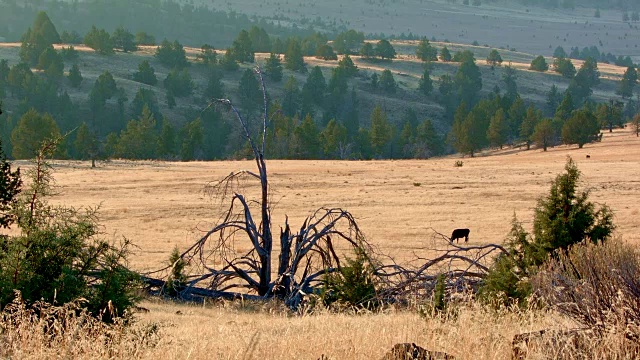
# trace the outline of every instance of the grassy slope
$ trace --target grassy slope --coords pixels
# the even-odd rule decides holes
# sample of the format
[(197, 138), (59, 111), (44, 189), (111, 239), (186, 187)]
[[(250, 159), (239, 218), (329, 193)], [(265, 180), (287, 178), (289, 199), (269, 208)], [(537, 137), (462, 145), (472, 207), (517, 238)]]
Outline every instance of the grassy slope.
[[(370, 111), (377, 104), (382, 104), (387, 111), (391, 120), (399, 121), (405, 109), (411, 107), (418, 113), (419, 119), (430, 118), (436, 120), (442, 120), (442, 107), (436, 102), (437, 92), (437, 79), (444, 74), (454, 74), (458, 65), (454, 63), (434, 63), (432, 73), (435, 89), (433, 94), (427, 97), (423, 96), (417, 92), (418, 82), (424, 67), (415, 57), (415, 41), (399, 41), (393, 43), (400, 57), (392, 62), (367, 63), (357, 57), (353, 58), (361, 70), (360, 75), (349, 83), (357, 89), (360, 102), (360, 111), (361, 123), (367, 124)], [(159, 85), (153, 89), (156, 93), (163, 113), (170, 119), (179, 124), (192, 119), (193, 115), (205, 107), (207, 101), (202, 94), (206, 85), (205, 70), (200, 66), (194, 65), (190, 69), (197, 88), (193, 97), (177, 99), (177, 107), (170, 111), (166, 105), (166, 93), (161, 84), (169, 70), (158, 63), (153, 56), (154, 47), (145, 47), (134, 53), (117, 53), (112, 56), (102, 56), (85, 47), (78, 47), (80, 58), (78, 62), (84, 81), (79, 89), (72, 89), (65, 80), (64, 90), (68, 91), (73, 100), (79, 102), (84, 116), (89, 115), (86, 103), (87, 96), (96, 79), (105, 69), (113, 74), (118, 86), (125, 89), (130, 102), (139, 88), (148, 86), (131, 80), (133, 74), (142, 60), (149, 60), (155, 69)], [(544, 106), (545, 93), (554, 83), (562, 90), (568, 86), (568, 81), (554, 72), (539, 73), (526, 70), (534, 56), (530, 54), (500, 50), (505, 64), (511, 63), (518, 70), (518, 88), (523, 97), (539, 106)], [(483, 75), (483, 92), (489, 92), (497, 85), (502, 88), (503, 67), (491, 68), (484, 61), (490, 49), (486, 47), (433, 42), (436, 47), (446, 46), (453, 52), (466, 49), (474, 51)], [(604, 64), (599, 64), (604, 79), (594, 92), (593, 98), (598, 101), (604, 101), (614, 96), (617, 81), (625, 69)], [(390, 95), (371, 91), (367, 77), (374, 72), (380, 72), (385, 69), (391, 69), (400, 87), (396, 95)], [(226, 73), (223, 81), (227, 92), (233, 99), (237, 94), (237, 89), (242, 70), (234, 73)], [(0, 59), (5, 58), (12, 64), (18, 63), (18, 44), (0, 44)], [(338, 62), (306, 58), (308, 67), (321, 66), (328, 82), (332, 69)], [(269, 83), (268, 88), (270, 93), (277, 97), (281, 95), (283, 83)], [(295, 73), (285, 70), (285, 79), (292, 74), (302, 87), (306, 79), (306, 74)], [(193, 59), (200, 49), (187, 48), (188, 56)], [(257, 54), (258, 63), (263, 63), (267, 54)], [(439, 127), (442, 132), (447, 131), (447, 126), (441, 122)], [(8, 111), (13, 103), (8, 101)], [(581, 61), (575, 61), (577, 68)]]

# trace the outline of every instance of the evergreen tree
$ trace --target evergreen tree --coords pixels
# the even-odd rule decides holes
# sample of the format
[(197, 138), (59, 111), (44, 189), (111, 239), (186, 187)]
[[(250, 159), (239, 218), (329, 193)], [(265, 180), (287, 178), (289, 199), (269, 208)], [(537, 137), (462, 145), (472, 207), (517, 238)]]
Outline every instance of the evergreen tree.
[(252, 69), (246, 69), (241, 78), (239, 85), (239, 90), (240, 104), (247, 112), (252, 113), (260, 109), (263, 102), (263, 96), (260, 85)]
[(150, 64), (148, 60), (143, 60), (138, 66), (138, 70), (133, 75), (133, 80), (137, 82), (143, 83), (154, 87), (157, 83), (157, 78), (155, 74), (155, 70)]
[(420, 42), (416, 50), (416, 55), (421, 61), (425, 62), (438, 61), (438, 54), (437, 49), (430, 45), (429, 41), (424, 37)]
[(600, 74), (598, 70), (597, 63), (594, 59), (589, 57), (585, 60), (580, 69), (570, 83), (568, 91), (571, 93), (574, 100), (577, 104), (581, 104), (585, 102), (593, 92), (593, 87), (599, 84), (600, 80), (599, 81)]
[(292, 71), (296, 71), (305, 72), (306, 70), (300, 42), (292, 38), (289, 42), (285, 56), (285, 68)]
[(90, 106), (95, 116), (95, 113), (103, 109), (105, 105), (107, 100), (111, 99), (116, 93), (117, 89), (117, 86), (113, 77), (107, 70), (97, 78), (93, 88), (90, 92), (89, 97)]
[(334, 60), (338, 60), (337, 54), (335, 52), (331, 46), (327, 44), (323, 44), (317, 49), (315, 54), (316, 58), (325, 60), (326, 61)]
[(536, 110), (534, 106), (530, 106), (527, 110), (526, 115), (521, 125), (520, 132), (520, 138), (525, 141), (527, 146), (527, 150), (529, 150), (533, 137), (534, 132), (537, 125), (540, 121), (542, 117), (540, 112)]
[(545, 152), (549, 146), (552, 146), (555, 133), (553, 125), (551, 119), (544, 119), (536, 124), (532, 137), (533, 140), (539, 148), (543, 148)]
[(393, 76), (393, 75), (390, 70), (386, 69), (382, 72), (382, 73), (380, 77), (379, 84), (380, 88), (385, 92), (391, 94), (395, 94), (396, 92), (397, 85)]
[(27, 30), (21, 39), (22, 43), (21, 48), (19, 53), (21, 61), (33, 66), (36, 65), (42, 53), (45, 49), (49, 48), (53, 45), (61, 42), (60, 36), (55, 27), (46, 13), (42, 11), (37, 14), (32, 27)]
[(212, 99), (220, 99), (224, 98), (224, 86), (222, 82), (222, 73), (218, 70), (214, 70), (209, 73), (207, 81), (207, 86), (205, 89), (204, 94), (207, 98)]
[(580, 149), (585, 144), (595, 140), (600, 131), (600, 127), (594, 114), (590, 110), (582, 109), (574, 112), (570, 118), (565, 123), (562, 129), (562, 139), (565, 144), (577, 144)]
[(449, 50), (445, 45), (441, 50), (440, 53), (440, 57), (443, 62), (449, 62), (452, 60), (452, 56)]
[(566, 51), (561, 47), (563, 46), (559, 46), (554, 50), (553, 55), (553, 57), (557, 59), (563, 59), (567, 57), (568, 56)]
[(367, 42), (362, 45), (362, 46), (359, 52), (361, 56), (365, 59), (369, 59), (373, 58), (376, 54), (375, 50), (372, 44), (368, 42)]
[(282, 81), (283, 75), (283, 70), (281, 62), (279, 56), (274, 53), (271, 53), (269, 58), (266, 61), (265, 67), (265, 71), (267, 75), (272, 81), (277, 82)]
[(497, 50), (496, 49), (492, 49), (486, 59), (487, 64), (489, 64), (493, 66), (498, 66), (502, 64), (503, 60), (501, 56)]
[(147, 32), (141, 31), (136, 33), (135, 38), (135, 44), (139, 46), (155, 46), (156, 44), (156, 40), (154, 36), (146, 33)]
[(387, 115), (378, 104), (373, 110), (371, 116), (371, 127), (369, 132), (371, 148), (374, 155), (378, 157), (383, 157), (389, 155), (388, 145), (390, 144), (393, 135), (391, 126), (387, 119)]
[(126, 127), (121, 133), (117, 144), (116, 155), (123, 158), (136, 160), (153, 159), (157, 157), (157, 146), (156, 121), (149, 107), (144, 106), (141, 114), (138, 119), (131, 120), (127, 123)]
[(334, 119), (331, 119), (325, 128), (320, 134), (321, 143), (323, 148), (323, 153), (330, 158), (342, 158), (340, 150), (346, 145), (347, 137), (347, 131), (346, 127), (338, 122)]
[(163, 117), (162, 125), (160, 133), (158, 140), (158, 155), (162, 158), (166, 159), (170, 158), (175, 154), (176, 142), (176, 133), (175, 129), (167, 119)]
[(480, 91), (482, 88), (482, 79), (480, 70), (476, 64), (472, 54), (467, 56), (463, 56), (461, 65), (456, 73), (454, 80), (456, 86), (459, 99), (469, 104), (475, 104)]
[(195, 85), (191, 77), (190, 73), (188, 69), (184, 69), (180, 70), (177, 68), (175, 68), (169, 72), (163, 83), (165, 88), (175, 96), (178, 97), (183, 97), (190, 96), (193, 92)]
[(522, 98), (518, 96), (511, 106), (508, 111), (508, 125), (509, 129), (508, 140), (510, 141), (514, 141), (518, 138), (521, 129), (521, 125), (526, 115), (526, 107), (524, 102)]
[(110, 34), (103, 29), (99, 29), (94, 26), (92, 26), (91, 30), (86, 34), (83, 41), (85, 45), (91, 48), (97, 52), (103, 55), (109, 55), (114, 53), (114, 46)]
[(423, 74), (419, 82), (418, 90), (423, 94), (425, 95), (429, 95), (433, 89), (433, 83), (430, 77), (430, 73), (427, 67), (426, 69), (426, 66)]
[(236, 39), (233, 43), (231, 48), (232, 56), (237, 62), (242, 63), (253, 63), (255, 60), (255, 56), (252, 42), (248, 32), (246, 30), (242, 30), (238, 35)]
[(506, 142), (508, 138), (510, 130), (509, 125), (506, 119), (505, 113), (503, 109), (498, 109), (498, 110), (491, 119), (489, 127), (487, 131), (487, 138), (489, 141), (490, 145), (497, 147), (501, 149)]
[(371, 86), (373, 90), (377, 90), (379, 86), (379, 78), (377, 74), (378, 73), (373, 73), (371, 77)]
[(146, 108), (150, 111), (153, 118), (161, 118), (162, 116), (159, 109), (157, 97), (154, 91), (150, 89), (143, 88), (139, 88), (134, 98), (131, 103), (130, 110), (131, 114), (136, 118), (140, 118), (144, 116), (144, 109)]
[(91, 160), (92, 164), (92, 167), (95, 167), (95, 161), (99, 155), (99, 144), (97, 136), (94, 132), (90, 130), (87, 124), (84, 121), (78, 128), (76, 134), (76, 138), (74, 144), (75, 152), (77, 157), (81, 160)]
[(180, 137), (182, 142), (180, 150), (180, 156), (183, 161), (190, 161), (195, 160), (202, 156), (202, 147), (204, 140), (204, 131), (201, 118), (198, 118), (185, 124), (181, 130)]
[(529, 69), (532, 70), (542, 72), (546, 71), (549, 69), (549, 65), (547, 63), (545, 59), (542, 55), (540, 55), (533, 60), (532, 61)]
[(640, 113), (634, 116), (631, 123), (632, 125), (633, 132), (636, 134), (636, 137), (640, 137)]
[(303, 87), (302, 92), (304, 97), (311, 101), (319, 106), (324, 106), (324, 98), (327, 87), (326, 81), (320, 67), (316, 66), (311, 70)]
[(235, 71), (239, 69), (239, 66), (235, 59), (234, 60), (233, 54), (230, 48), (228, 48), (225, 52), (225, 53), (219, 64), (224, 70), (230, 72)]
[(570, 79), (576, 74), (576, 70), (571, 60), (566, 58), (556, 58), (553, 64), (555, 72), (560, 73), (564, 77)]
[(629, 66), (625, 72), (617, 90), (616, 93), (624, 99), (633, 97), (633, 90), (638, 81), (638, 74), (634, 66)]
[(396, 58), (396, 52), (392, 45), (387, 40), (383, 39), (377, 43), (375, 50), (375, 54), (381, 58), (383, 60), (388, 59), (392, 59)]
[(609, 208), (604, 206), (596, 210), (595, 204), (588, 201), (589, 190), (578, 191), (577, 187), (581, 174), (573, 160), (569, 159), (565, 167), (566, 173), (557, 176), (552, 185), (549, 195), (539, 200), (534, 213), (533, 230), (535, 242), (541, 245), (548, 252), (558, 249), (566, 249), (570, 246), (586, 240), (596, 243), (609, 239), (615, 227), (613, 223), (613, 214)]
[(49, 79), (56, 80), (63, 77), (64, 71), (64, 63), (62, 57), (51, 47), (44, 49), (39, 58), (38, 63), (36, 67), (39, 69), (44, 70), (45, 74)]
[(264, 28), (258, 27), (253, 25), (249, 31), (249, 37), (251, 41), (252, 47), (255, 52), (268, 53), (272, 52), (273, 45), (270, 37)]
[(17, 123), (11, 134), (12, 154), (15, 159), (30, 159), (35, 157), (38, 151), (42, 146), (45, 141), (56, 139), (61, 136), (58, 126), (54, 119), (48, 114), (40, 114), (35, 109), (31, 109), (24, 114)]
[(563, 123), (568, 120), (574, 110), (575, 110), (573, 98), (570, 92), (566, 91), (561, 103), (556, 110), (555, 114), (555, 118), (557, 118)]
[(206, 44), (201, 46), (201, 52), (195, 57), (200, 61), (201, 61), (203, 65), (210, 67), (215, 67), (218, 62), (217, 57), (217, 53), (214, 47), (210, 45)]
[(504, 97), (505, 97), (507, 101), (512, 102), (516, 100), (519, 96), (517, 86), (517, 74), (515, 69), (510, 66), (506, 66), (502, 77), (502, 81), (505, 85), (505, 93)]
[(297, 158), (302, 159), (317, 159), (320, 153), (321, 147), (319, 135), (320, 135), (319, 129), (310, 114), (307, 114), (301, 124), (295, 129), (294, 133), (296, 138), (297, 148)]
[(300, 90), (298, 84), (296, 80), (293, 76), (290, 76), (285, 84), (283, 91), (282, 104), (282, 110), (285, 115), (289, 117), (292, 117), (297, 114), (300, 108)]
[(176, 40), (172, 43), (165, 39), (164, 39), (160, 46), (156, 48), (155, 57), (159, 60), (161, 64), (171, 69), (182, 69), (188, 66), (189, 64), (186, 57), (186, 52), (184, 49), (183, 45)]
[(554, 84), (546, 95), (546, 106), (548, 110), (548, 113), (553, 114), (556, 110), (559, 105), (561, 100), (562, 100), (562, 97), (558, 90), (557, 86)]
[(344, 32), (337, 35), (333, 43), (336, 51), (340, 54), (352, 54), (359, 49), (364, 42), (365, 38), (364, 33), (353, 30), (349, 30)]
[(440, 155), (444, 153), (444, 141), (437, 133), (430, 119), (426, 119), (417, 126), (414, 142), (414, 157), (419, 158), (427, 158)]
[(357, 66), (354, 63), (350, 56), (347, 53), (338, 63), (338, 68), (339, 68), (343, 69), (345, 74), (349, 77), (355, 76), (357, 74), (358, 70)]
[(112, 42), (114, 47), (121, 50), (126, 53), (134, 51), (137, 51), (137, 46), (135, 41), (135, 37), (132, 33), (127, 30), (122, 26), (119, 26), (114, 32), (111, 37)]

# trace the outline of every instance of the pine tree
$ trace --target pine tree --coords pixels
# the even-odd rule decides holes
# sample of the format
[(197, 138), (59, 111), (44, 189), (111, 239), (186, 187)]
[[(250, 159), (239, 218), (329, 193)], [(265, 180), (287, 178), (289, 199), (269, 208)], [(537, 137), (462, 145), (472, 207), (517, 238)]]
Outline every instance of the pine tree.
[(533, 140), (533, 136), (536, 126), (540, 120), (542, 116), (539, 111), (536, 110), (534, 106), (530, 106), (527, 110), (526, 115), (521, 125), (520, 132), (520, 138), (525, 141), (527, 146), (528, 151)]
[(283, 75), (283, 70), (281, 62), (279, 56), (274, 53), (271, 53), (269, 58), (266, 60), (265, 67), (265, 71), (267, 75), (272, 81), (277, 82), (282, 81)]
[(386, 69), (382, 72), (382, 73), (380, 77), (379, 84), (380, 88), (385, 92), (391, 94), (395, 94), (396, 92), (397, 85), (393, 76), (393, 75), (390, 70)]
[(350, 77), (354, 76), (357, 74), (358, 70), (357, 66), (354, 63), (350, 56), (347, 53), (338, 63), (338, 67), (344, 69), (345, 73)]
[(30, 159), (35, 157), (38, 151), (42, 146), (45, 141), (52, 140), (60, 138), (61, 134), (57, 124), (51, 115), (38, 113), (35, 109), (31, 109), (22, 116), (11, 133), (12, 154), (15, 159)]
[(551, 119), (543, 119), (535, 126), (533, 135), (532, 136), (533, 140), (539, 148), (543, 148), (544, 151), (547, 151), (547, 148), (553, 144), (553, 140), (555, 133), (553, 125)]
[(201, 119), (199, 118), (185, 124), (181, 130), (180, 135), (182, 143), (180, 149), (180, 156), (183, 161), (189, 161), (197, 159), (202, 152), (201, 146), (202, 147), (204, 139), (204, 131)]
[(480, 70), (476, 64), (472, 54), (462, 56), (462, 63), (456, 73), (454, 80), (457, 90), (458, 97), (463, 101), (469, 104), (475, 104), (479, 93), (482, 88), (482, 79)]
[(255, 60), (255, 55), (252, 42), (248, 32), (246, 30), (242, 30), (238, 35), (236, 39), (233, 43), (231, 49), (232, 55), (235, 60), (240, 63), (246, 63), (244, 62), (253, 63)]
[(532, 70), (542, 72), (546, 71), (549, 69), (549, 65), (547, 63), (545, 59), (542, 55), (540, 55), (533, 60), (532, 61), (529, 69)]
[(361, 56), (365, 59), (369, 59), (373, 58), (376, 54), (375, 50), (372, 44), (368, 42), (367, 42), (362, 45), (362, 46), (359, 52)]
[(296, 71), (305, 72), (306, 70), (302, 50), (300, 43), (295, 39), (290, 39), (285, 56), (285, 68), (292, 71)]
[(19, 55), (22, 61), (30, 65), (36, 65), (43, 51), (53, 45), (61, 42), (60, 36), (55, 27), (46, 13), (47, 12), (40, 11), (37, 15), (31, 28), (28, 29), (22, 37), (22, 43)]
[(629, 66), (625, 72), (617, 90), (616, 93), (624, 99), (633, 97), (633, 90), (638, 81), (638, 74), (634, 66)]
[(239, 85), (240, 104), (247, 112), (252, 113), (260, 109), (263, 102), (263, 96), (260, 85), (252, 69), (246, 69), (241, 78)]
[(579, 148), (582, 148), (584, 144), (594, 141), (600, 131), (600, 127), (594, 114), (590, 111), (582, 108), (581, 110), (575, 111), (569, 119), (565, 123), (562, 129), (562, 139), (565, 144), (577, 144)]
[(428, 69), (426, 67), (424, 71), (424, 72), (419, 82), (419, 84), (418, 88), (421, 93), (425, 95), (429, 95), (433, 89), (433, 83), (430, 77), (430, 73)]
[(437, 49), (430, 45), (429, 41), (424, 37), (420, 42), (416, 50), (416, 55), (421, 61), (425, 62), (438, 61), (438, 54)]
[(150, 64), (148, 60), (143, 60), (138, 66), (138, 70), (133, 75), (133, 80), (137, 82), (143, 83), (148, 85), (155, 86), (157, 83), (157, 78), (155, 74), (155, 70)]
[(285, 84), (283, 91), (282, 104), (282, 109), (283, 113), (287, 116), (292, 117), (297, 114), (300, 108), (300, 90), (296, 79), (291, 75)]
[(392, 128), (388, 121), (386, 114), (378, 104), (373, 110), (371, 116), (370, 142), (373, 154), (380, 157), (386, 155), (388, 145), (389, 145), (392, 138)]
[(445, 45), (441, 50), (440, 53), (440, 57), (443, 62), (449, 62), (452, 60), (452, 56), (449, 50)]
[(346, 145), (347, 137), (347, 131), (346, 127), (338, 122), (334, 119), (331, 119), (328, 123), (324, 130), (320, 134), (321, 142), (325, 156), (332, 158), (340, 157), (340, 148)]
[(503, 108), (498, 110), (491, 119), (489, 127), (487, 131), (487, 138), (490, 144), (491, 145), (502, 148), (507, 140), (510, 131)]
[[(0, 228), (8, 228), (16, 221), (15, 208), (17, 204), (18, 196), (21, 192), (22, 182), (19, 168), (14, 171), (11, 168), (11, 163), (7, 161), (1, 141), (0, 144)], [(0, 107), (0, 114), (2, 113), (2, 109)]]
[(320, 153), (321, 147), (319, 135), (320, 135), (318, 128), (310, 114), (307, 114), (301, 124), (294, 131), (297, 143), (297, 158), (302, 159), (317, 159)]
[(496, 49), (492, 49), (486, 59), (487, 64), (489, 64), (493, 66), (498, 66), (502, 64), (503, 60), (501, 56), (497, 50)]
[(396, 52), (392, 45), (387, 40), (383, 39), (377, 43), (375, 50), (375, 54), (378, 56), (383, 60), (388, 59), (390, 60), (396, 58)]
[(97, 52), (103, 55), (110, 55), (114, 53), (114, 49), (113, 42), (111, 38), (110, 34), (103, 29), (99, 29), (94, 26), (92, 26), (91, 30), (86, 34), (83, 40), (84, 44), (89, 47), (93, 49)]
[(135, 37), (132, 33), (127, 30), (122, 26), (119, 26), (114, 32), (111, 37), (112, 42), (114, 47), (119, 49), (126, 53), (138, 50), (135, 41)]
[(92, 164), (92, 167), (95, 167), (95, 161), (99, 154), (99, 143), (96, 134), (90, 130), (87, 124), (84, 121), (78, 128), (76, 134), (76, 138), (74, 144), (76, 155), (80, 160), (91, 160)]

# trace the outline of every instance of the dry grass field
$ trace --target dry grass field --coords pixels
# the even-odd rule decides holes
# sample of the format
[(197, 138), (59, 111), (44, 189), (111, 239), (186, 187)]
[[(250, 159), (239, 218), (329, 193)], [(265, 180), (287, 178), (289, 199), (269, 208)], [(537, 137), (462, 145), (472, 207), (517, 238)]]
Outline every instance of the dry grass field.
[[(491, 151), (474, 158), (463, 158), (463, 167), (453, 167), (459, 156), (420, 161), (268, 161), (273, 197), (276, 201), (273, 218), (276, 225), (284, 224), (285, 215), (293, 226), (299, 226), (304, 218), (320, 207), (341, 207), (353, 212), (371, 243), (383, 252), (401, 259), (412, 252), (428, 247), (434, 229), (447, 234), (454, 228), (467, 227), (471, 229), (470, 243), (500, 242), (508, 232), (513, 214), (529, 226), (537, 198), (546, 193), (552, 179), (563, 170), (567, 155), (573, 157), (584, 174), (584, 185), (592, 190), (592, 198), (599, 203), (605, 203), (615, 210), (618, 233), (627, 241), (640, 244), (640, 236), (635, 231), (640, 221), (638, 199), (640, 192), (640, 141), (627, 129), (605, 134), (602, 143), (588, 144), (583, 148), (559, 146), (545, 153), (539, 150), (510, 149)], [(158, 268), (174, 246), (184, 249), (195, 240), (199, 232), (208, 230), (226, 204), (217, 203), (205, 193), (206, 185), (225, 176), (234, 170), (255, 169), (253, 161), (196, 162), (182, 163), (156, 162), (130, 162), (118, 160), (100, 164), (95, 170), (86, 162), (55, 161), (55, 175), (60, 193), (55, 200), (74, 206), (99, 206), (105, 235), (116, 238), (124, 236), (132, 240), (139, 248), (132, 260), (134, 267), (141, 270)]]
[[(471, 227), (471, 244), (500, 242), (507, 232), (514, 213), (529, 226), (536, 199), (547, 192), (551, 180), (562, 171), (567, 156), (573, 156), (584, 175), (584, 185), (592, 190), (592, 198), (613, 208), (616, 214), (617, 234), (630, 243), (639, 244), (638, 226), (640, 183), (640, 140), (627, 130), (617, 130), (612, 134), (606, 133), (601, 143), (586, 145), (584, 149), (560, 146), (547, 151), (513, 149), (487, 152), (475, 158), (465, 158), (463, 167), (453, 167), (459, 156), (422, 161), (379, 161), (357, 162), (320, 161), (269, 161), (274, 198), (279, 200), (273, 214), (277, 225), (288, 215), (292, 224), (299, 224), (304, 216), (320, 206), (339, 206), (353, 211), (369, 240), (381, 251), (405, 260), (412, 253), (427, 254), (433, 229), (446, 233), (457, 227)], [(151, 312), (138, 314), (135, 330), (158, 326), (158, 331), (144, 340), (128, 340), (106, 349), (90, 338), (67, 338), (56, 348), (44, 347), (37, 333), (25, 335), (13, 353), (16, 358), (58, 358), (62, 351), (72, 358), (212, 359), (318, 359), (323, 353), (330, 359), (377, 359), (398, 342), (414, 342), (429, 349), (448, 352), (460, 359), (506, 359), (511, 355), (511, 340), (515, 334), (542, 329), (570, 329), (577, 325), (550, 311), (496, 312), (472, 303), (459, 309), (456, 316), (447, 319), (423, 317), (416, 311), (389, 309), (377, 314), (335, 314), (322, 311), (307, 315), (293, 315), (274, 303), (265, 304), (220, 302), (202, 305), (174, 304), (156, 300), (146, 300), (141, 304)], [(111, 161), (91, 170), (88, 163), (55, 161), (55, 174), (59, 192), (54, 201), (77, 206), (99, 205), (105, 235), (116, 239), (125, 235), (139, 247), (131, 260), (134, 268), (141, 270), (158, 268), (167, 259), (171, 248), (189, 246), (199, 231), (206, 230), (216, 218), (219, 208), (204, 192), (205, 185), (237, 169), (253, 169), (253, 162), (172, 163)], [(605, 345), (594, 343), (594, 358), (616, 358), (609, 349), (618, 339), (605, 340)], [(531, 354), (532, 359), (549, 358), (548, 347)]]

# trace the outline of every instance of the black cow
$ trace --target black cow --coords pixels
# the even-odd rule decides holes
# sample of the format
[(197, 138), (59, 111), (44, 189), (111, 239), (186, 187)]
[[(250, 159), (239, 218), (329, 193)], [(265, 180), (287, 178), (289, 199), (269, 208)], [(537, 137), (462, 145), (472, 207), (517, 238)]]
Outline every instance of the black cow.
[(470, 230), (468, 229), (455, 229), (452, 233), (450, 240), (452, 243), (455, 239), (456, 240), (460, 239), (464, 237), (465, 238), (465, 242), (469, 242), (468, 241)]

